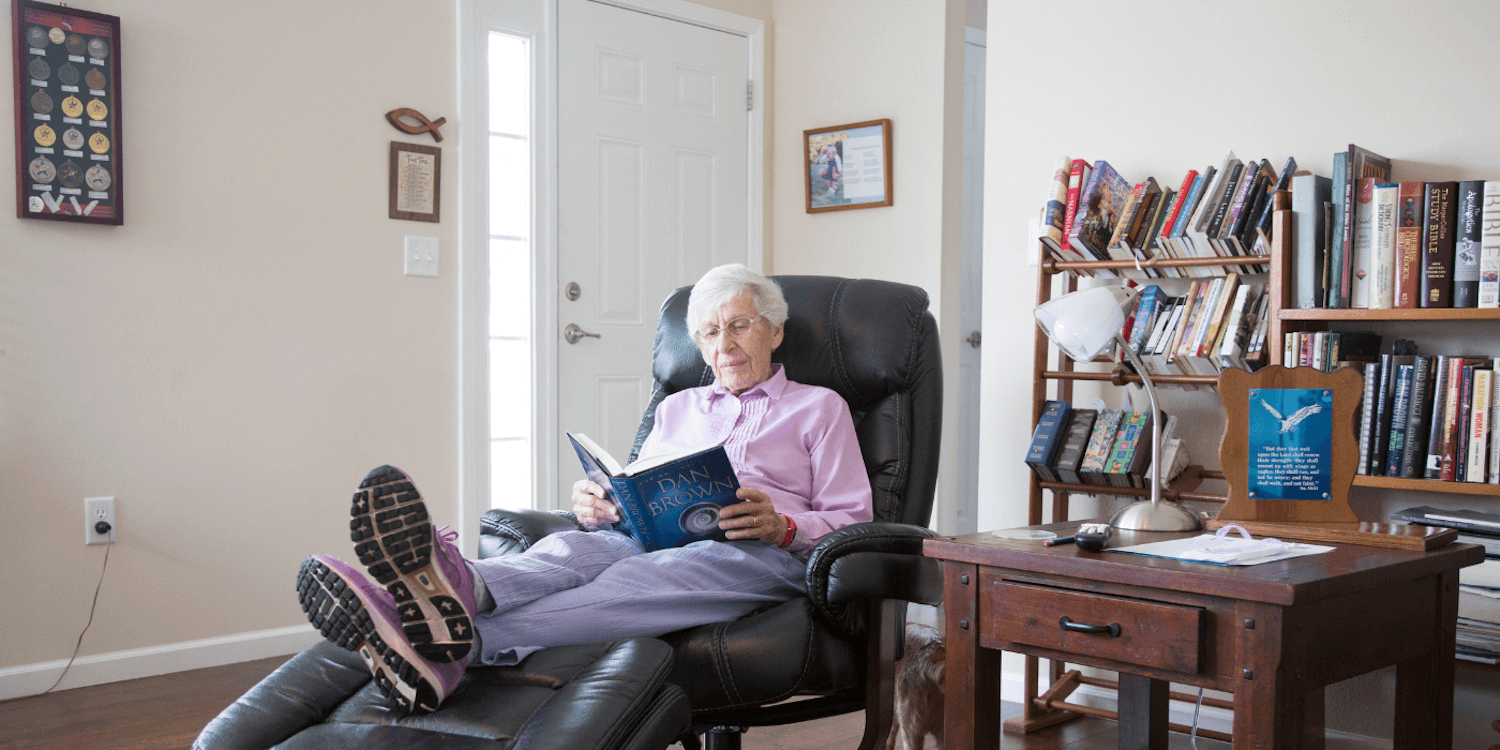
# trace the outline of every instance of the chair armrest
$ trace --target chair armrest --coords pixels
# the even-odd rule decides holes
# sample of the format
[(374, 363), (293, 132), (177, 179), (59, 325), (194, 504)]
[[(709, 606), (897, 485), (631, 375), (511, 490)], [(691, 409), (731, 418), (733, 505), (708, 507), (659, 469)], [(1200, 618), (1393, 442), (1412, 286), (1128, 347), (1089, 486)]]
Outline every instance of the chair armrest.
[(545, 536), (563, 531), (583, 529), (572, 513), (563, 511), (550, 511), (493, 509), (483, 514), (480, 523), (479, 559), (518, 553), (527, 549)]
[(882, 522), (870, 522), (847, 526), (828, 535), (812, 550), (807, 563), (807, 588), (809, 597), (818, 611), (836, 628), (851, 636), (860, 636), (866, 632), (865, 607), (856, 605), (868, 600), (890, 599), (934, 605), (941, 604), (942, 586), (940, 570), (936, 560), (921, 556), (923, 540), (937, 536), (935, 532), (920, 526)]

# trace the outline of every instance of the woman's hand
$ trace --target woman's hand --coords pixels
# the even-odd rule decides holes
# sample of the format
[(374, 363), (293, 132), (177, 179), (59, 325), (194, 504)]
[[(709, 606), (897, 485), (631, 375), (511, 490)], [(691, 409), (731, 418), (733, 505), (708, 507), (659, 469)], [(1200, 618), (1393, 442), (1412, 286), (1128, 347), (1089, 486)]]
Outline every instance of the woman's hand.
[(574, 484), (571, 498), (574, 512), (580, 523), (592, 528), (605, 523), (612, 523), (620, 521), (614, 505), (606, 499), (604, 489), (597, 483), (583, 478)]
[(762, 491), (750, 488), (740, 488), (735, 495), (743, 501), (723, 508), (720, 514), (719, 528), (724, 531), (728, 540), (759, 540), (764, 543), (779, 546), (784, 539), (788, 528), (786, 519), (775, 510), (768, 495)]

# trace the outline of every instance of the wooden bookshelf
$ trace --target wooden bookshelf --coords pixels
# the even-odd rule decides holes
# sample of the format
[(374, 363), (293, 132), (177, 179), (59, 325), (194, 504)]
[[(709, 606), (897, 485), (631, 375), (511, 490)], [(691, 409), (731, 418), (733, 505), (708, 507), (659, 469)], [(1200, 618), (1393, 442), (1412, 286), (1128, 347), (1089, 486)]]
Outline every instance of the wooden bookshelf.
[(1281, 309), (1280, 316), (1281, 320), (1302, 321), (1408, 321), (1433, 320), (1500, 320), (1500, 309), (1488, 308), (1402, 308), (1380, 309), (1320, 309)]
[(1500, 497), (1500, 485), (1495, 484), (1377, 476), (1356, 475), (1353, 481), (1354, 486), (1413, 491), (1434, 492)]

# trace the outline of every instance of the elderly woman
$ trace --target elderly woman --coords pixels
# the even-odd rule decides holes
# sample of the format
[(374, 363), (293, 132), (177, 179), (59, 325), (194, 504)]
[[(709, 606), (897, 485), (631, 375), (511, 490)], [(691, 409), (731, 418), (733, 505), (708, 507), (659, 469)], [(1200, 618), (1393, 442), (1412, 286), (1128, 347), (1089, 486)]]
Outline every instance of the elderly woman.
[(648, 553), (630, 535), (610, 528), (619, 518), (600, 485), (582, 479), (573, 486), (572, 504), (579, 521), (591, 530), (552, 534), (521, 554), (466, 561), (453, 543), (458, 534), (433, 528), (409, 476), (389, 466), (371, 471), (354, 496), (352, 534), (356, 553), (370, 577), (332, 557), (317, 554), (304, 561), (298, 580), (299, 598), (311, 622), (331, 641), (361, 655), (383, 693), (400, 708), (416, 713), (434, 710), (457, 687), (466, 664), (512, 665), (542, 647), (657, 634), (741, 617), (762, 606), (805, 595), (805, 555), (826, 533), (872, 518), (870, 488), (847, 404), (831, 390), (792, 382), (770, 356), (782, 341), (788, 308), (778, 286), (740, 264), (713, 268), (696, 284), (690, 296), (686, 322), (717, 382), (671, 395), (660, 403), (642, 455), (722, 443), (740, 481), (739, 502), (723, 509), (719, 524), (728, 541), (703, 541)]

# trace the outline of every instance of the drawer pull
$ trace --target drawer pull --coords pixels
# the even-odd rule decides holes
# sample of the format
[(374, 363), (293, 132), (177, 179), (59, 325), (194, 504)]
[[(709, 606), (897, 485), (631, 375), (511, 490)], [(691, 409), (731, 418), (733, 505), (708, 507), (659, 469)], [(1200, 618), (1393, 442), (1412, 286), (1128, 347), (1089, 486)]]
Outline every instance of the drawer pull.
[(1069, 617), (1063, 615), (1059, 621), (1060, 626), (1067, 631), (1090, 634), (1107, 634), (1111, 637), (1118, 637), (1122, 631), (1118, 622), (1112, 622), (1107, 625), (1088, 625), (1071, 621)]

